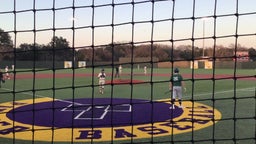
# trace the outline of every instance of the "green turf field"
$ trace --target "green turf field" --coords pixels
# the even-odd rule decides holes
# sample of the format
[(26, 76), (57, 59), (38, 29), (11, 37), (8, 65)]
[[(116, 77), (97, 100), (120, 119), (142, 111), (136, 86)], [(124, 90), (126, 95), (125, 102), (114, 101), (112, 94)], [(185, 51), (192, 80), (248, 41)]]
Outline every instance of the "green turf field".
[[(218, 109), (223, 116), (219, 122), (212, 126), (189, 133), (178, 134), (162, 137), (154, 137), (146, 139), (142, 139), (119, 141), (114, 141), (113, 143), (129, 143), (133, 142), (142, 143), (164, 143), (168, 144), (171, 140), (177, 143), (188, 144), (192, 143), (192, 138), (195, 143), (202, 144), (215, 143), (210, 140), (214, 140), (218, 144), (255, 144), (256, 122), (255, 118), (256, 114), (256, 94), (255, 96), (256, 82), (255, 80), (256, 70), (243, 70), (239, 69), (235, 71), (231, 69), (201, 70), (181, 69), (180, 72), (183, 75), (189, 75), (184, 78), (187, 90), (183, 97), (183, 101), (193, 101), (205, 104)], [(28, 78), (7, 80), (2, 86), (0, 90), (0, 103), (16, 101), (27, 99), (34, 99), (47, 97), (59, 100), (82, 98), (121, 98), (140, 99), (153, 100), (170, 99), (170, 94), (165, 93), (168, 89), (169, 83), (170, 69), (148, 69), (148, 75), (143, 75), (143, 69), (137, 69), (123, 68), (120, 79), (125, 80), (130, 79), (143, 81), (143, 83), (135, 84), (109, 84), (105, 86), (105, 91), (103, 95), (99, 94), (98, 89), (98, 80), (96, 76), (101, 69), (88, 69), (62, 70), (51, 71), (45, 70), (36, 71), (36, 74), (52, 74), (54, 78)], [(94, 74), (94, 76), (68, 77), (56, 77), (61, 74)], [(108, 81), (115, 80), (114, 75), (115, 69), (105, 69)], [(42, 142), (36, 141), (34, 142), (15, 139), (15, 142), (19, 144), (36, 143), (44, 144), (52, 142)], [(17, 75), (34, 75), (28, 70), (17, 70)], [(14, 140), (0, 137), (0, 144), (9, 143), (13, 143)], [(233, 79), (234, 75), (239, 76), (254, 77), (254, 80), (237, 79)], [(212, 75), (211, 78), (203, 78), (198, 76), (202, 74), (207, 75)], [(220, 74), (223, 77), (215, 77)], [(104, 143), (110, 143), (112, 142), (101, 142)], [(190, 77), (194, 74), (194, 78)]]

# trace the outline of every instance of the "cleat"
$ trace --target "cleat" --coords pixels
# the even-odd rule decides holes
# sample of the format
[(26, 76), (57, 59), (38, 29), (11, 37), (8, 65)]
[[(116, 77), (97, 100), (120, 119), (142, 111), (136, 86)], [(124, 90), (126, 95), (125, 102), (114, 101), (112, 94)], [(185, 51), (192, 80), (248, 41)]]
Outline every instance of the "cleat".
[(184, 108), (181, 104), (179, 107), (180, 108), (182, 108), (180, 109)]

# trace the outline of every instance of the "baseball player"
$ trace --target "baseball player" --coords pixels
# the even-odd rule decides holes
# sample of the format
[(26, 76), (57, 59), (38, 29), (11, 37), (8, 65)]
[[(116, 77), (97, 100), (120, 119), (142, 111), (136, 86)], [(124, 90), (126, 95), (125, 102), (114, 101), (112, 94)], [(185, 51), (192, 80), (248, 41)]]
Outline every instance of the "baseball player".
[(10, 79), (9, 70), (8, 66), (6, 66), (5, 69), (5, 75), (6, 79)]
[(144, 75), (148, 74), (147, 73), (147, 66), (144, 66)]
[(118, 78), (120, 77), (119, 71), (119, 67), (114, 68), (116, 69), (115, 78), (119, 77)]
[(122, 67), (123, 66), (119, 65), (119, 72), (120, 76), (122, 72)]
[(4, 75), (1, 69), (0, 70), (0, 89), (3, 82), (4, 84), (5, 82), (5, 80)]
[(184, 91), (186, 91), (185, 84), (183, 80), (183, 78), (181, 74), (179, 74), (179, 69), (177, 68), (174, 69), (174, 74), (171, 76), (169, 86), (169, 90), (172, 91), (171, 96), (171, 101), (172, 107), (171, 105), (170, 109), (175, 109), (175, 108), (174, 104), (176, 99), (178, 99), (179, 104), (179, 108), (183, 108), (182, 103), (182, 86), (184, 89)]
[(104, 87), (106, 75), (104, 71), (104, 70), (103, 68), (99, 74), (98, 73), (99, 85), (99, 93), (102, 94), (104, 93)]

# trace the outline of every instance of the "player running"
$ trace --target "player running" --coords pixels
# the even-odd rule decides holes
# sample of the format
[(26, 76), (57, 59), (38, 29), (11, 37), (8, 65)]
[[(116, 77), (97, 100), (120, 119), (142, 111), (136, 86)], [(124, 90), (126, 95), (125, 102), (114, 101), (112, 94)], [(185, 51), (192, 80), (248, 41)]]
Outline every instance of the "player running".
[(184, 89), (184, 91), (186, 91), (185, 84), (183, 80), (183, 78), (181, 74), (179, 74), (179, 69), (177, 68), (175, 68), (174, 73), (171, 77), (170, 80), (169, 86), (169, 90), (172, 91), (171, 96), (171, 101), (172, 107), (171, 105), (170, 109), (175, 109), (175, 105), (174, 104), (176, 99), (178, 99), (179, 104), (179, 108), (183, 108), (182, 103), (182, 86)]

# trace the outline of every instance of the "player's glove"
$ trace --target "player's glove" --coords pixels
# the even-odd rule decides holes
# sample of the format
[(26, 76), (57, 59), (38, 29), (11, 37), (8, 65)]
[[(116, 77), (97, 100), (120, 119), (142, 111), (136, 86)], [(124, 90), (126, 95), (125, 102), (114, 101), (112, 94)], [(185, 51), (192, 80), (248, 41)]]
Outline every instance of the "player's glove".
[(187, 89), (186, 88), (186, 87), (183, 88), (184, 90), (185, 93)]

